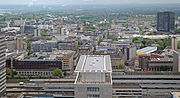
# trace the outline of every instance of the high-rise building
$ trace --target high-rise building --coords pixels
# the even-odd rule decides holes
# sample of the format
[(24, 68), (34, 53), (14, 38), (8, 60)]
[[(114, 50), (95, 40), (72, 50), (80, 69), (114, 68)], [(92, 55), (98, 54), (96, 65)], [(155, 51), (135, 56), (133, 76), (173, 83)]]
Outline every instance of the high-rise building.
[(124, 47), (123, 48), (123, 52), (125, 61), (129, 61), (134, 59), (136, 55), (136, 46), (132, 45)]
[(60, 25), (57, 29), (57, 33), (61, 35), (62, 32), (61, 31), (62, 27)]
[(5, 57), (5, 50), (4, 35), (2, 34), (0, 34), (0, 56), (1, 54), (0, 59), (0, 98), (2, 98), (4, 95), (6, 91), (6, 67), (4, 66), (6, 66), (5, 62), (6, 64)]
[(174, 33), (175, 25), (175, 13), (174, 12), (170, 12), (166, 11), (167, 12), (158, 12), (157, 15), (157, 31), (163, 32), (167, 32)]
[(179, 52), (175, 51), (173, 53), (173, 71), (176, 72), (180, 72), (180, 56)]
[(177, 37), (173, 36), (174, 37), (169, 37), (168, 40), (168, 49), (172, 49), (176, 50), (178, 47), (178, 41)]
[(41, 35), (41, 29), (38, 28), (34, 30), (34, 37), (40, 37)]
[(24, 34), (25, 28), (25, 27), (26, 26), (22, 25), (21, 24), (20, 29), (21, 34)]
[(62, 35), (66, 35), (67, 34), (66, 29), (67, 28), (64, 28), (60, 26), (60, 27), (57, 28), (57, 30), (58, 34)]
[(23, 49), (24, 45), (23, 47), (23, 39), (21, 38), (17, 38), (16, 43), (16, 48), (19, 49)]

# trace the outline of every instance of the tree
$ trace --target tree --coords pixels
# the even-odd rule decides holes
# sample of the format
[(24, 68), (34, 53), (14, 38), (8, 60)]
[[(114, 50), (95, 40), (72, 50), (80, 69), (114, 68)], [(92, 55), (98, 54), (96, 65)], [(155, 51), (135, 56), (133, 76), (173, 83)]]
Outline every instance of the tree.
[(163, 71), (167, 71), (168, 70), (168, 66), (161, 66), (161, 70)]
[(13, 71), (13, 75), (17, 76), (15, 75), (19, 74), (15, 71)]
[(49, 34), (45, 33), (40, 33), (41, 36), (47, 36)]
[(34, 53), (34, 51), (33, 50), (29, 50), (28, 53), (28, 55), (30, 55)]
[(67, 72), (64, 72), (64, 76), (67, 76)]
[(149, 32), (151, 33), (146, 34), (149, 35), (153, 35), (153, 33)]
[(10, 68), (6, 68), (6, 75), (11, 75), (11, 69)]
[(139, 38), (136, 37), (132, 39), (132, 42), (135, 43), (142, 43), (142, 40)]
[(105, 38), (100, 38), (102, 39), (99, 39), (98, 43), (101, 43), (104, 39)]
[(147, 40), (143, 40), (142, 43), (144, 46), (145, 46), (147, 42), (145, 41)]
[(112, 39), (113, 41), (117, 41), (118, 40), (116, 36), (112, 35), (110, 35), (109, 34), (108, 39)]
[(45, 39), (47, 40), (52, 40), (52, 37), (48, 38)]
[(148, 40), (147, 43), (148, 46), (152, 46), (151, 45), (156, 43), (155, 40), (151, 39), (152, 40)]
[(162, 41), (158, 41), (157, 44), (159, 44), (158, 48), (157, 46), (158, 50), (163, 50), (164, 49), (164, 45)]
[(120, 64), (118, 67), (118, 69), (125, 69), (126, 68), (124, 64)]
[(78, 51), (78, 50), (81, 46), (79, 43), (74, 50), (77, 51)]
[(168, 39), (167, 38), (163, 40), (164, 49), (165, 48), (166, 48), (168, 44)]
[(180, 42), (178, 42), (178, 49), (180, 49)]
[(31, 48), (31, 42), (28, 42), (27, 49), (30, 50)]
[(62, 77), (62, 70), (58, 68), (56, 68), (53, 73), (53, 77), (54, 76)]
[(175, 31), (175, 35), (176, 34), (180, 33), (180, 29), (176, 29)]
[(161, 45), (157, 47), (159, 51), (160, 50), (163, 50), (164, 48), (164, 46), (161, 46)]

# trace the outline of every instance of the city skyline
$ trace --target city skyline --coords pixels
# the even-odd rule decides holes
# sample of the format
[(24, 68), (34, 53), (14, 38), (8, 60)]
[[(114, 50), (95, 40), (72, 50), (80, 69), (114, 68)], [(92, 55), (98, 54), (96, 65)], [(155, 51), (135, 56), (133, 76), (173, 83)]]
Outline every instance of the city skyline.
[(85, 98), (179, 98), (180, 94), (180, 0), (122, 0), (7, 0), (3, 1), (1, 0), (0, 7), (0, 79), (0, 98)]

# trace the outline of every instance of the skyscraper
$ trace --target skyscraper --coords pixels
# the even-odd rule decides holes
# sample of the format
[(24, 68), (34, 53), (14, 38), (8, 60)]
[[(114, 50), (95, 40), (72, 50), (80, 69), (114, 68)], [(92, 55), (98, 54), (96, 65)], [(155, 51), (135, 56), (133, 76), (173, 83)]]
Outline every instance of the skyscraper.
[(168, 49), (170, 49), (177, 50), (178, 46), (178, 38), (174, 36), (172, 36), (168, 38)]
[(167, 12), (158, 12), (157, 15), (157, 31), (163, 32), (167, 32), (174, 33), (175, 25), (175, 13), (174, 12), (170, 12), (166, 11)]
[(4, 36), (1, 32), (0, 37), (0, 97), (2, 98), (4, 95), (6, 91), (6, 70), (5, 67), (6, 69), (5, 65), (5, 61), (6, 63), (5, 58), (5, 45), (4, 40)]
[(21, 38), (17, 38), (16, 41), (16, 49), (23, 49), (24, 45), (23, 47), (23, 39)]

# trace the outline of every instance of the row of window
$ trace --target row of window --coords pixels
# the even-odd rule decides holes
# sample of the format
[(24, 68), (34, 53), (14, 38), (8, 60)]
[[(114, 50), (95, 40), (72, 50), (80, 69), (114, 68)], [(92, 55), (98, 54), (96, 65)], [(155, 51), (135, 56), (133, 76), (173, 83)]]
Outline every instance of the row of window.
[(87, 87), (87, 91), (94, 92), (98, 92), (99, 90), (99, 88), (97, 87)]
[(180, 80), (180, 78), (172, 78), (174, 77), (170, 78), (159, 78), (153, 77), (155, 78), (112, 78), (112, 80)]
[(23, 75), (31, 75), (33, 76), (36, 75), (34, 76), (39, 75), (52, 75), (54, 73), (52, 72), (17, 72), (18, 74)]
[(99, 94), (89, 94), (88, 93), (87, 98), (99, 98), (100, 97)]
[(142, 92), (142, 90), (116, 90), (116, 92)]

